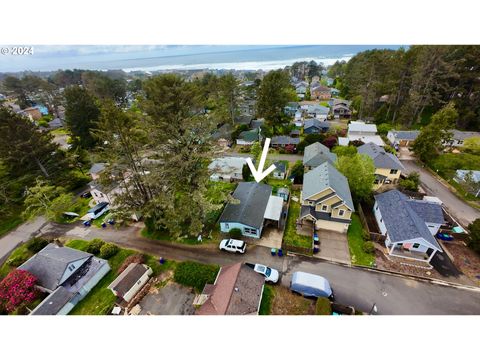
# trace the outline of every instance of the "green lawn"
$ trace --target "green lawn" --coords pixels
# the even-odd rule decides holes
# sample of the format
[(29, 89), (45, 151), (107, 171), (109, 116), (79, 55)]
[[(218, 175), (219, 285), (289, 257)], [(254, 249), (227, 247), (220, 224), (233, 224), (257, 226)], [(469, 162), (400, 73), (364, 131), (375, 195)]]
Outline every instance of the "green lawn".
[(259, 315), (270, 315), (271, 312), (273, 299), (275, 295), (275, 291), (273, 286), (271, 285), (265, 284), (263, 291), (262, 298), (259, 311)]
[[(312, 238), (308, 236), (299, 235), (296, 231), (296, 221), (300, 215), (300, 211), (301, 207), (299, 203), (292, 200), (290, 203), (285, 231), (283, 240), (285, 244), (295, 246), (302, 247), (310, 249), (312, 248)], [(294, 196), (299, 196), (297, 192), (296, 194), (291, 194)]]
[[(77, 304), (70, 314), (79, 315), (101, 315), (108, 314), (112, 308), (115, 302), (115, 297), (111, 291), (112, 290), (107, 289), (108, 285), (118, 276), (117, 271), (127, 257), (138, 252), (133, 250), (122, 248), (121, 247), (118, 253), (108, 260), (111, 269), (90, 292), (82, 301)], [(152, 268), (154, 276), (167, 269), (171, 268), (174, 264), (173, 262), (169, 261), (162, 265), (158, 261), (158, 259), (150, 255), (145, 255), (146, 260), (146, 264)], [(84, 251), (88, 245), (88, 241), (80, 240), (71, 240), (65, 245), (73, 248)]]
[[(0, 280), (7, 276), (10, 271), (15, 269), (16, 267), (20, 265), (35, 254), (27, 249), (27, 244), (22, 244), (11, 253), (10, 255), (0, 268)], [(17, 266), (11, 265), (8, 263), (12, 261), (17, 262)]]
[(348, 234), (348, 241), (352, 264), (359, 265), (368, 266), (372, 266), (375, 261), (375, 256), (364, 252), (362, 246), (364, 240), (362, 235), (364, 230), (360, 219), (357, 214), (352, 214), (352, 221), (349, 227)]
[[(80, 217), (84, 216), (86, 214), (90, 207), (89, 206), (90, 199), (89, 198), (85, 198), (77, 197), (75, 200), (74, 204), (72, 206), (69, 210), (70, 212), (74, 212), (80, 215)], [(57, 219), (56, 218), (56, 222), (63, 223), (71, 223), (79, 220), (79, 218), (75, 218), (71, 219), (62, 216), (61, 218)]]

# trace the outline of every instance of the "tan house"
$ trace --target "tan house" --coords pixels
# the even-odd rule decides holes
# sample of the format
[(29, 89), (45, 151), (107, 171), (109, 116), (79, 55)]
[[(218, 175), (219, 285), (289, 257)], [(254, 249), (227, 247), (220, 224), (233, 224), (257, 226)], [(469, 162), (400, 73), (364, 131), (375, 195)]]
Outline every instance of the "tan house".
[(42, 115), (39, 109), (35, 107), (30, 107), (23, 110), (23, 113), (33, 121), (38, 120), (42, 119)]
[(322, 100), (329, 100), (331, 97), (331, 93), (330, 88), (320, 85), (311, 88), (311, 99)]
[(313, 222), (316, 230), (320, 229), (331, 230), (344, 233), (347, 232), (351, 219), (351, 215), (354, 211), (354, 207), (347, 179), (332, 165), (327, 161), (318, 166), (304, 175), (304, 181), (300, 199), (301, 207), (300, 222), (308, 221)]
[(373, 143), (367, 143), (357, 148), (358, 153), (367, 155), (373, 160), (375, 167), (375, 174), (374, 189), (378, 189), (384, 184), (389, 184), (391, 183), (396, 184), (400, 178), (401, 172), (404, 168), (399, 159), (393, 154), (386, 152), (384, 148)]

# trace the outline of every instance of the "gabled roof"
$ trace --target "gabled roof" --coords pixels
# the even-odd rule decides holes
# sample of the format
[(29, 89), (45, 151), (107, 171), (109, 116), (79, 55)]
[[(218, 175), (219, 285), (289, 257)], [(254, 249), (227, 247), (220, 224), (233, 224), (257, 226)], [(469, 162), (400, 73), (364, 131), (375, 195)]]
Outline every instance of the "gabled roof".
[(351, 121), (349, 125), (348, 126), (348, 131), (359, 132), (370, 132), (376, 134), (377, 132), (377, 128), (375, 124), (367, 124), (361, 121)]
[(452, 130), (453, 139), (458, 140), (464, 140), (473, 137), (480, 137), (480, 132), (462, 131), (458, 130), (454, 129), (456, 130)]
[(335, 163), (337, 159), (337, 154), (331, 153), (329, 149), (324, 145), (318, 142), (312, 144), (305, 147), (304, 151), (303, 164), (306, 166), (314, 167), (318, 166), (326, 161), (333, 163)]
[(445, 223), (442, 207), (438, 203), (430, 202), (423, 200), (409, 199), (408, 202), (410, 206), (424, 222), (429, 223), (439, 224), (441, 225)]
[(239, 134), (239, 138), (245, 141), (253, 142), (254, 141), (258, 141), (259, 139), (259, 133), (258, 129), (259, 128), (251, 130), (243, 131)]
[(211, 163), (209, 164), (208, 169), (214, 173), (229, 174), (237, 173), (241, 173), (244, 165), (246, 164), (246, 159), (242, 157), (220, 157), (222, 158), (213, 159)]
[(275, 171), (281, 172), (285, 173), (286, 171), (286, 164), (284, 162), (280, 161), (276, 162), (274, 164), (276, 168)]
[(404, 168), (399, 159), (394, 155), (385, 151), (384, 148), (376, 144), (370, 142), (357, 148), (358, 153), (367, 155), (373, 160), (376, 168), (390, 169), (403, 170)]
[(43, 287), (50, 290), (54, 290), (62, 283), (60, 283), (67, 269), (68, 265), (79, 260), (87, 260), (93, 256), (89, 253), (67, 247), (61, 247), (55, 244), (51, 243), (19, 267), (19, 269), (28, 271), (38, 278), (38, 283)]
[(67, 289), (61, 286), (54, 291), (50, 294), (32, 311), (31, 315), (54, 315), (58, 313), (76, 294), (68, 291)]
[(276, 136), (272, 137), (271, 144), (274, 145), (290, 145), (290, 144), (294, 145), (298, 145), (300, 142), (300, 138), (294, 138), (289, 136), (285, 136), (281, 135), (283, 136)]
[(240, 203), (236, 204), (232, 203), (227, 204), (220, 218), (220, 222), (237, 222), (255, 228), (261, 228), (262, 224), (263, 224), (265, 211), (273, 188), (269, 185), (253, 182), (240, 182), (233, 194), (233, 198), (237, 199)]
[(408, 197), (397, 190), (392, 190), (375, 196), (375, 198), (390, 239), (394, 243), (403, 242), (422, 238), (433, 248), (441, 252), (443, 250), (434, 237), (433, 237), (424, 221), (417, 212), (419, 208), (415, 212), (415, 202), (410, 201)]
[(304, 175), (303, 190), (302, 194), (304, 199), (307, 199), (314, 195), (319, 193), (329, 188), (333, 190), (337, 196), (341, 198), (346, 205), (353, 211), (354, 207), (347, 178), (342, 174), (332, 165), (328, 162), (324, 162), (323, 164), (308, 172)]
[(317, 85), (319, 86), (313, 86), (311, 89), (312, 93), (313, 91), (330, 92), (330, 88), (322, 85)]
[(307, 111), (310, 115), (312, 113), (328, 115), (329, 112), (329, 108), (321, 105), (308, 105)]
[(304, 129), (307, 129), (313, 127), (320, 129), (324, 129), (324, 128), (328, 129), (330, 127), (329, 123), (325, 121), (321, 121), (317, 119), (309, 119), (304, 121)]
[(108, 289), (114, 290), (117, 294), (121, 298), (141, 279), (143, 275), (150, 271), (147, 265), (135, 263), (131, 263), (108, 287)]
[(391, 130), (390, 132), (392, 133), (395, 138), (395, 139), (400, 140), (415, 141), (418, 136), (420, 132), (421, 131), (416, 130), (412, 131), (401, 131)]
[(241, 315), (256, 314), (258, 311), (263, 289), (265, 279), (246, 265), (241, 263), (235, 263), (237, 264), (227, 265), (221, 268), (214, 284), (206, 284), (202, 294), (209, 296), (203, 305), (195, 312), (199, 315)]

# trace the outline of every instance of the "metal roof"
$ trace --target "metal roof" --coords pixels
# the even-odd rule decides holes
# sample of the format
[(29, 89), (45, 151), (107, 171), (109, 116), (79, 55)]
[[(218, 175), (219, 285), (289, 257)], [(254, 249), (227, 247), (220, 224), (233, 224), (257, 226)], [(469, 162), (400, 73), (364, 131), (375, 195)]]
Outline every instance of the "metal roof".
[(271, 195), (269, 198), (267, 206), (264, 214), (264, 218), (276, 221), (280, 220), (281, 215), (283, 206), (283, 201), (284, 201), (282, 197)]

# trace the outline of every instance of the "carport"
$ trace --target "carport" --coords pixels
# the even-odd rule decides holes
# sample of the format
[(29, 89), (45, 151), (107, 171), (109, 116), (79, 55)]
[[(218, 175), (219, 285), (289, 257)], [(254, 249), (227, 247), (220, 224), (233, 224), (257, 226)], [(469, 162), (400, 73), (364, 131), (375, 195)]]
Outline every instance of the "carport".
[(280, 229), (280, 222), (282, 214), (283, 204), (283, 198), (278, 196), (271, 195), (269, 198), (266, 209), (264, 214), (265, 224), (266, 227), (269, 224), (275, 224)]

